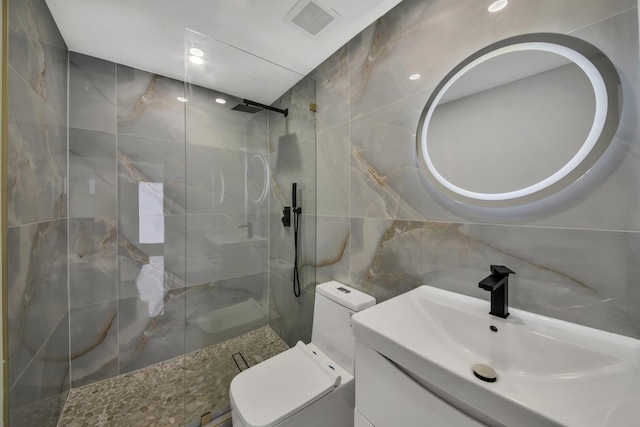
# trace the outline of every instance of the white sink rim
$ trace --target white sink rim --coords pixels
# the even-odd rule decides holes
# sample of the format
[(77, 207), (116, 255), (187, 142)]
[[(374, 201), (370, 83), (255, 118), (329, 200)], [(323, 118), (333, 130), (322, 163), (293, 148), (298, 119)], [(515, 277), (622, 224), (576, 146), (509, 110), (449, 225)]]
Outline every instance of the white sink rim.
[[(521, 416), (530, 419), (532, 425), (609, 425), (606, 420), (615, 416), (619, 401), (599, 401), (604, 393), (600, 387), (617, 388), (608, 392), (608, 396), (619, 397), (625, 413), (632, 412), (640, 418), (640, 409), (629, 411), (630, 407), (640, 407), (640, 386), (625, 386), (619, 378), (640, 378), (638, 340), (510, 308), (511, 316), (505, 320), (489, 315), (489, 302), (429, 286), (422, 286), (353, 316), (353, 331), (357, 339), (393, 361), (401, 368), (424, 380), (437, 389), (445, 390), (453, 386), (456, 391), (450, 395), (461, 402), (467, 402), (482, 412), (490, 408), (497, 414), (497, 420), (506, 425), (516, 424), (523, 425)], [(422, 322), (427, 322), (428, 318), (416, 319), (416, 301), (424, 297), (455, 310), (455, 305), (462, 307), (473, 316), (481, 316), (500, 330), (506, 328), (530, 328), (535, 325), (535, 332), (524, 330), (528, 333), (544, 333), (571, 345), (602, 353), (620, 363), (610, 369), (601, 371), (595, 378), (585, 375), (574, 378), (560, 375), (542, 379), (534, 375), (516, 377), (498, 369), (499, 382), (487, 383), (474, 379), (469, 364), (452, 352), (461, 351), (450, 345), (427, 347), (421, 340), (442, 340), (442, 332), (426, 330)], [(627, 389), (631, 394), (632, 405), (621, 397)], [(594, 390), (589, 390), (590, 381), (597, 386)], [(594, 340), (604, 345), (594, 347)], [(478, 363), (487, 362), (480, 359)]]

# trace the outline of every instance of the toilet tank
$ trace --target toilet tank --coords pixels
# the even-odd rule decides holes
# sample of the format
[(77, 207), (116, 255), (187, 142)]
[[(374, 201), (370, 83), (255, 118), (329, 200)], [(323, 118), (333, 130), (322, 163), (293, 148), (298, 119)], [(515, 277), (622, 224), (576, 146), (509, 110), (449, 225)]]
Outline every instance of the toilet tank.
[(316, 290), (312, 335), (312, 342), (329, 357), (350, 373), (354, 374), (354, 363), (355, 341), (351, 328), (351, 316), (355, 313), (377, 304), (375, 298), (367, 294), (335, 281), (317, 285)]

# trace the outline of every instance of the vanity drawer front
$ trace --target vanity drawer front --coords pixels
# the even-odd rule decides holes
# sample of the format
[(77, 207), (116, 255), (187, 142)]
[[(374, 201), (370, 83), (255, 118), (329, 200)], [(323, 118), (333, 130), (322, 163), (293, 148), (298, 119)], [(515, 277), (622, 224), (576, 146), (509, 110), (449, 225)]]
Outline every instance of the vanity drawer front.
[(413, 380), (382, 356), (367, 346), (356, 342), (356, 407), (359, 412), (376, 427), (416, 426), (435, 427), (479, 427), (484, 425), (466, 415), (431, 393)]

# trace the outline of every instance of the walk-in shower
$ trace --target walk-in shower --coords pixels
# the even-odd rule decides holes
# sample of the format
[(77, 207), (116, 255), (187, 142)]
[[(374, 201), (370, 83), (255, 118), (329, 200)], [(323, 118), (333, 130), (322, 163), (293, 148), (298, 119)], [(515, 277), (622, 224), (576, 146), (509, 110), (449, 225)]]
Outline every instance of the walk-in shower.
[[(58, 34), (43, 51), (56, 57), (47, 67), (43, 91), (29, 86), (27, 76), (44, 76), (37, 60), (15, 63), (10, 78), (9, 119), (14, 138), (8, 141), (17, 161), (8, 176), (19, 179), (9, 203), (9, 394), (11, 426), (151, 425), (156, 426), (194, 426), (213, 418), (223, 421), (229, 408), (228, 385), (237, 373), (286, 349), (295, 339), (310, 339), (310, 330), (296, 328), (299, 316), (312, 317), (312, 292), (315, 285), (315, 118), (308, 105), (315, 103), (315, 83), (309, 79), (191, 30), (185, 32), (185, 78), (170, 78), (68, 50)], [(301, 299), (291, 293), (294, 253), (292, 232), (282, 229), (278, 213), (291, 202), (291, 182), (298, 182), (305, 215), (299, 241)], [(46, 21), (48, 29), (56, 26), (48, 12), (33, 22), (25, 17), (46, 12), (43, 0), (15, 10), (16, 28), (9, 40), (18, 47)], [(220, 68), (212, 72), (210, 60), (224, 50), (247, 57), (244, 70), (228, 70), (238, 76), (236, 86), (226, 84)], [(269, 79), (280, 72), (289, 77), (292, 88), (285, 93), (274, 94)], [(200, 64), (186, 59), (194, 46), (203, 54)], [(278, 144), (287, 134), (295, 134), (292, 144)], [(31, 168), (17, 159), (36, 159)], [(37, 55), (37, 51), (25, 50), (24, 56)], [(39, 46), (44, 40), (30, 40)]]

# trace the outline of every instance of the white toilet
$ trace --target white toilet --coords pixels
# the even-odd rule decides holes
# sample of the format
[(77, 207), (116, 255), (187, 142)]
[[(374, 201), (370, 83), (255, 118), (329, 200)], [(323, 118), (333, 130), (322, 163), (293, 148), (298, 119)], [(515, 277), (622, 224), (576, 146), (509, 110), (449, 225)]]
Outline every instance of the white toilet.
[(312, 342), (307, 345), (299, 341), (294, 347), (241, 373), (234, 378), (230, 387), (230, 397), (234, 427), (352, 427), (354, 422), (355, 391), (354, 374), (354, 353), (355, 341), (351, 331), (351, 315), (376, 304), (376, 298), (335, 281), (317, 285), (316, 291), (312, 335)]

